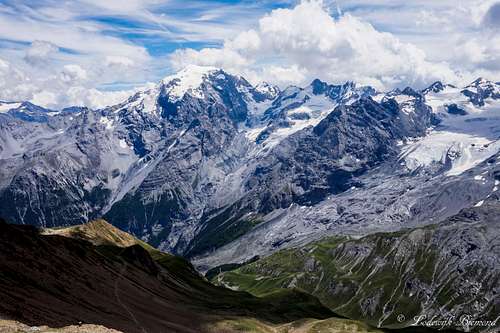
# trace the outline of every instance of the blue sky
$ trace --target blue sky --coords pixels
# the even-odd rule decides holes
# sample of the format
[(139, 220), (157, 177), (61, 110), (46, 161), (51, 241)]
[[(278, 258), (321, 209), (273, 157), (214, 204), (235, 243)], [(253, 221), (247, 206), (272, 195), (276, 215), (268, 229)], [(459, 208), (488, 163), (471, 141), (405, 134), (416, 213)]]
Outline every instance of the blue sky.
[[(104, 25), (103, 34), (117, 37), (145, 47), (151, 56), (160, 56), (168, 54), (179, 48), (190, 48), (199, 49), (212, 46), (221, 45), (224, 39), (230, 37), (236, 31), (252, 26), (260, 16), (274, 9), (289, 6), (289, 2), (253, 1), (232, 1), (173, 1), (152, 5), (148, 10), (151, 17), (158, 17), (162, 20), (149, 20), (145, 17), (116, 13), (111, 13), (103, 15), (83, 15), (78, 19), (98, 22)], [(205, 24), (215, 31), (213, 35), (204, 29)], [(178, 24), (178, 20), (191, 24), (191, 26)]]
[(191, 63), (221, 67), (233, 73), (243, 75), (253, 82), (264, 80), (283, 86), (289, 84), (305, 84), (316, 76), (331, 82), (351, 80), (385, 89), (407, 85), (422, 86), (438, 79), (455, 83), (465, 82), (477, 76), (485, 76), (497, 81), (500, 68), (499, 30), (500, 2), (495, 0), (441, 1), (419, 0), (323, 0), (242, 1), (118, 0), (77, 0), (64, 2), (55, 0), (0, 0), (0, 99), (20, 100), (27, 99), (54, 107), (77, 103), (99, 106), (116, 101), (130, 93), (130, 89), (155, 81)]

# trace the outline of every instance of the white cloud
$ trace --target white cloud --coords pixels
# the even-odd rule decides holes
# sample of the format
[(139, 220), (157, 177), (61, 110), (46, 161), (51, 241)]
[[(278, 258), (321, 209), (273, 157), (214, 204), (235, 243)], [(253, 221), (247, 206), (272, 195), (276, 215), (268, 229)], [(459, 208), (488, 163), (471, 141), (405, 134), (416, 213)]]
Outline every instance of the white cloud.
[(218, 66), (241, 73), (248, 73), (255, 77), (262, 76), (265, 80), (302, 84), (317, 77), (333, 82), (353, 80), (363, 83), (375, 84), (378, 88), (391, 88), (395, 86), (408, 85), (422, 86), (431, 81), (439, 79), (449, 82), (455, 81), (456, 75), (445, 63), (434, 63), (427, 60), (424, 52), (413, 44), (403, 42), (391, 34), (378, 31), (370, 23), (346, 13), (338, 19), (333, 18), (324, 7), (321, 1), (303, 1), (292, 9), (278, 9), (263, 17), (259, 22), (259, 30), (251, 30), (241, 33), (233, 39), (226, 41), (222, 48), (206, 48), (198, 51), (190, 49), (176, 51), (171, 58), (174, 67), (189, 63)]
[(119, 67), (126, 68), (133, 67), (136, 63), (131, 59), (125, 56), (107, 56), (105, 62), (106, 66), (111, 67)]
[(88, 88), (81, 86), (75, 86), (70, 88), (64, 96), (66, 105), (89, 106), (95, 108), (100, 108), (111, 105), (114, 105), (124, 101), (131, 95), (135, 92), (135, 90), (123, 91), (100, 91), (96, 89), (92, 88)]
[(470, 78), (481, 75), (482, 76), (498, 78), (498, 73), (500, 73), (500, 35), (490, 32), (491, 33), (485, 32), (482, 34), (477, 34), (470, 36), (460, 38), (454, 50), (457, 55), (457, 59), (461, 62), (463, 67), (469, 69), (470, 73), (472, 73)]
[[(292, 65), (288, 67), (277, 66), (273, 65), (268, 65), (270, 66), (266, 66), (264, 75), (268, 78), (269, 81), (278, 84), (284, 85), (293, 84), (299, 82), (304, 82), (306, 79), (307, 71), (298, 67), (297, 65)], [(257, 76), (254, 81), (259, 79)]]
[(7, 15), (0, 13), (0, 38), (4, 39), (30, 43), (34, 40), (39, 40), (50, 41), (50, 43), (60, 48), (69, 49), (77, 53), (95, 56), (105, 57), (111, 55), (128, 55), (134, 57), (135, 59), (145, 61), (150, 58), (144, 47), (134, 45), (124, 40), (114, 37), (104, 35), (100, 33), (100, 27), (94, 23), (88, 22), (72, 22), (73, 26), (67, 22), (49, 22), (42, 20), (34, 20), (29, 17), (23, 16), (15, 17), (11, 15)]
[(129, 0), (125, 1), (121, 0), (108, 0), (104, 1), (100, 0), (82, 0), (83, 3), (102, 9), (111, 11), (115, 13), (132, 13), (143, 10), (145, 8), (149, 5), (153, 5), (156, 4), (161, 3), (161, 0)]
[(261, 46), (261, 40), (259, 34), (254, 30), (253, 29), (246, 31), (242, 32), (236, 36), (233, 40), (229, 40), (226, 44), (228, 48), (236, 50), (253, 51), (258, 51)]
[(484, 23), (487, 27), (496, 28), (500, 28), (500, 2), (499, 2), (492, 5), (485, 14), (483, 20), (483, 25)]
[[(495, 12), (499, 0), (470, 0), (466, 1), (446, 0), (435, 1), (421, 0), (404, 1), (400, 0), (338, 0), (342, 7), (351, 14), (364, 19), (380, 29), (391, 32), (398, 37), (401, 41), (411, 43), (425, 52), (429, 61), (436, 62), (445, 62), (455, 71), (460, 82), (464, 83), (481, 75), (496, 81), (500, 75), (499, 70), (493, 70), (494, 66), (493, 61), (477, 61), (478, 57), (493, 59), (495, 55), (496, 49), (493, 45), (499, 33), (493, 33)], [(498, 56), (495, 61), (499, 62)]]
[[(41, 0), (36, 2), (24, 1), (0, 3), (0, 99), (37, 101), (43, 105), (57, 108), (76, 104), (100, 107), (118, 100), (129, 92), (101, 92), (95, 87), (116, 87), (140, 85), (147, 81), (155, 80), (167, 70), (176, 70), (190, 64), (211, 65), (242, 75), (254, 82), (265, 80), (282, 85), (307, 83), (317, 77), (333, 83), (351, 80), (381, 88), (409, 85), (421, 87), (436, 79), (459, 84), (483, 76), (497, 81), (500, 73), (500, 37), (498, 33), (499, 0), (471, 0), (458, 3), (454, 0), (427, 1), (377, 0), (318, 0), (288, 1), (297, 4), (292, 8), (276, 9), (266, 14), (266, 2), (231, 4), (153, 0), (111, 1), (86, 0), (66, 1)], [(198, 49), (179, 49), (171, 54), (166, 62), (164, 56), (149, 55), (145, 45), (151, 42), (154, 50), (164, 41), (171, 47), (172, 43), (203, 42), (215, 46)], [(140, 35), (145, 38), (136, 44), (126, 35)], [(177, 14), (176, 10), (182, 5), (192, 14)]]
[(58, 104), (58, 97), (56, 93), (48, 91), (40, 91), (38, 92), (33, 92), (31, 100), (31, 102), (37, 105), (48, 107), (54, 106)]
[(61, 80), (66, 83), (76, 82), (79, 81), (83, 81), (87, 79), (87, 73), (83, 68), (78, 65), (74, 64), (68, 64), (70, 65), (65, 65), (63, 66), (63, 70), (61, 72)]
[(32, 42), (30, 47), (26, 51), (24, 59), (29, 63), (33, 65), (42, 65), (46, 64), (49, 60), (51, 56), (58, 52), (58, 47), (50, 42), (36, 40)]
[(238, 71), (251, 63), (251, 60), (245, 57), (239, 52), (235, 50), (227, 48), (205, 48), (199, 51), (191, 49), (184, 49), (176, 50), (170, 57), (171, 64), (174, 69), (179, 70), (191, 64), (195, 64), (203, 66), (213, 66), (223, 68), (229, 71)]
[(29, 84), (29, 80), (23, 72), (13, 66), (6, 60), (0, 59), (0, 100), (15, 101), (26, 100), (32, 97), (32, 94), (29, 92), (35, 87), (31, 84)]
[(35, 72), (29, 67), (25, 68), (19, 68), (5, 60), (0, 59), (0, 100), (13, 101), (21, 101), (28, 100), (34, 103), (45, 107), (58, 109), (63, 107), (75, 105), (96, 108), (101, 108), (110, 105), (116, 104), (124, 100), (140, 88), (123, 91), (100, 91), (92, 87), (93, 82), (89, 82), (88, 77), (88, 72), (80, 66), (76, 64), (72, 64), (64, 65), (59, 73), (55, 73), (47, 75), (39, 76), (34, 75)]

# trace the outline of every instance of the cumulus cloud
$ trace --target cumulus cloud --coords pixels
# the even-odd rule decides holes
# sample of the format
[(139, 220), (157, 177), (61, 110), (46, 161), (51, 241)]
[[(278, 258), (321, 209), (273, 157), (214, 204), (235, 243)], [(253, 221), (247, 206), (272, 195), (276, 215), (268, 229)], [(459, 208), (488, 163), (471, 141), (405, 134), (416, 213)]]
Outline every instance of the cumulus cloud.
[(483, 21), (484, 25), (488, 27), (499, 28), (500, 28), (500, 2), (497, 2), (492, 5), (488, 10), (484, 16)]
[(243, 67), (250, 65), (252, 61), (239, 52), (235, 50), (227, 48), (205, 48), (198, 51), (193, 49), (180, 49), (175, 51), (170, 57), (170, 61), (173, 68), (178, 70), (183, 68), (190, 64), (195, 64), (203, 66), (212, 66), (224, 68), (230, 71), (237, 71)]
[[(307, 77), (307, 71), (303, 68), (301, 68), (297, 65), (293, 65), (286, 67), (274, 65), (270, 65), (265, 68), (267, 80), (270, 82), (283, 85), (296, 83), (305, 81)], [(254, 81), (258, 81), (260, 78), (255, 76)]]
[[(107, 25), (92, 19), (101, 15), (112, 15), (113, 10), (116, 14), (127, 15), (136, 9), (143, 10), (143, 6), (152, 2), (130, 1), (120, 6), (120, 1), (86, 1), (85, 5), (81, 1), (64, 2), (44, 1), (15, 1), (0, 5), (0, 58), (8, 60), (10, 70), (1, 72), (0, 82), (9, 82), (0, 85), (2, 98), (10, 100), (32, 99), (38, 96), (37, 100), (44, 101), (44, 106), (59, 107), (69, 106), (61, 103), (66, 99), (61, 96), (71, 87), (79, 86), (91, 89), (102, 86), (125, 83), (147, 81), (153, 71), (148, 71), (153, 60), (145, 47), (120, 36)], [(21, 72), (24, 78), (15, 78), (14, 67), (18, 77)]]
[(87, 79), (87, 72), (83, 68), (76, 64), (70, 64), (68, 65), (64, 65), (63, 69), (61, 72), (61, 77), (62, 81), (68, 83), (80, 81), (83, 81)]
[(349, 14), (345, 14), (336, 19), (331, 16), (320, 1), (303, 1), (292, 9), (277, 9), (260, 19), (258, 29), (246, 31), (225, 42), (223, 48), (207, 48), (199, 50), (187, 49), (176, 51), (171, 57), (172, 65), (177, 68), (188, 63), (218, 66), (254, 77), (262, 78), (275, 82), (302, 84), (317, 77), (334, 82), (353, 80), (363, 83), (369, 83), (381, 88), (389, 88), (407, 84), (421, 86), (438, 79), (450, 82), (455, 80), (456, 74), (444, 63), (434, 63), (427, 60), (424, 52), (412, 44), (402, 42), (392, 34), (378, 31), (370, 23)]
[(110, 105), (116, 104), (124, 100), (139, 88), (121, 91), (99, 91), (91, 86), (95, 83), (90, 81), (88, 71), (76, 64), (63, 65), (59, 72), (55, 71), (51, 74), (41, 75), (35, 75), (36, 72), (30, 67), (26, 68), (18, 67), (11, 63), (5, 60), (0, 58), (0, 100), (13, 101), (21, 101), (28, 100), (34, 103), (45, 107), (57, 109), (68, 106), (74, 105), (95, 108), (101, 108)]
[(478, 6), (474, 20), (476, 26), (461, 34), (457, 34), (452, 39), (453, 45), (447, 49), (447, 52), (453, 55), (453, 65), (462, 70), (466, 79), (471, 80), (480, 76), (490, 78), (497, 81), (500, 74), (500, 36), (499, 32), (500, 24), (500, 2), (492, 3), (488, 1)]
[[(316, 77), (333, 83), (352, 80), (382, 89), (405, 86), (423, 87), (436, 79), (461, 85), (481, 76), (498, 81), (500, 70), (499, 0), (471, 0), (457, 4), (456, 0), (443, 0), (432, 2), (425, 0), (358, 0), (342, 1), (320, 0), (282, 1), (278, 6), (295, 3), (295, 7), (270, 10), (269, 2), (250, 3), (246, 2), (231, 5), (191, 3), (189, 14), (176, 15), (174, 10), (183, 2), (155, 0), (111, 1), (83, 0), (60, 2), (42, 0), (35, 3), (24, 0), (5, 3), (0, 13), (0, 100), (31, 100), (45, 106), (59, 108), (75, 104), (99, 107), (115, 103), (125, 97), (129, 92), (100, 91), (102, 87), (120, 89), (159, 79), (167, 70), (174, 71), (191, 64), (216, 66), (245, 77), (254, 83), (263, 80), (283, 86), (290, 84), (306, 84)], [(168, 50), (185, 42), (205, 43), (211, 47), (178, 49), (169, 55), (166, 63), (164, 54), (154, 54), (164, 46)], [(118, 23), (102, 18), (119, 18)], [(133, 22), (130, 27), (121, 22)]]
[(470, 73), (470, 78), (479, 76), (494, 77), (500, 72), (500, 37), (498, 34), (490, 33), (484, 33), (460, 39), (461, 43), (457, 43), (455, 50), (458, 60), (462, 60), (461, 64), (464, 68), (468, 68)]
[(38, 65), (42, 64), (43, 65), (47, 63), (54, 54), (58, 52), (59, 48), (55, 45), (49, 42), (45, 41), (36, 40), (31, 43), (31, 45), (26, 51), (25, 58), (24, 56), (25, 61), (33, 65)]
[[(103, 91), (96, 88), (99, 83), (126, 78), (133, 79), (139, 77), (144, 69), (126, 56), (109, 56), (97, 61), (93, 61), (77, 63), (66, 63), (76, 59), (52, 60), (55, 54), (52, 47), (50, 52), (41, 51), (49, 48), (37, 47), (36, 57), (24, 58), (17, 62), (9, 61), (0, 57), (0, 100), (11, 101), (23, 101), (27, 100), (42, 106), (55, 109), (76, 105), (94, 108), (100, 108), (118, 103), (124, 100), (144, 85), (139, 83), (128, 89), (117, 91)], [(62, 57), (59, 53), (56, 58)]]
[(0, 100), (15, 101), (24, 100), (28, 100), (33, 96), (32, 91), (37, 88), (33, 84), (29, 82), (29, 78), (20, 70), (16, 68), (9, 62), (5, 60), (0, 58)]
[(105, 61), (106, 66), (110, 67), (129, 68), (134, 66), (136, 64), (133, 60), (128, 57), (124, 56), (106, 56)]
[(65, 98), (61, 101), (64, 104), (69, 105), (90, 106), (94, 108), (100, 108), (111, 105), (114, 105), (124, 101), (132, 94), (136, 91), (135, 90), (117, 91), (100, 91), (94, 88), (89, 88), (81, 86), (73, 86), (61, 97)]

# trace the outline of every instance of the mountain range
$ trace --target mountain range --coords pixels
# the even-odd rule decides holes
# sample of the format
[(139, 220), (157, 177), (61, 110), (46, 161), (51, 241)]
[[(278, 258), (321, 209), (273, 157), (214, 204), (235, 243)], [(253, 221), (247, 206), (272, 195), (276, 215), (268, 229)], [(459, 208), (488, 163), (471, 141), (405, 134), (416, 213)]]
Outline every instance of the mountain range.
[[(475, 312), (475, 317), (498, 315), (499, 265), (498, 209), (500, 177), (500, 83), (480, 78), (462, 88), (439, 82), (419, 91), (410, 87), (383, 92), (351, 82), (335, 85), (317, 79), (304, 87), (291, 86), (282, 89), (264, 82), (254, 86), (244, 78), (212, 67), (190, 66), (135, 94), (119, 104), (96, 110), (78, 106), (54, 111), (26, 102), (0, 102), (0, 215), (10, 222), (44, 228), (67, 228), (101, 218), (157, 249), (189, 259), (200, 272), (208, 271), (213, 282), (259, 295), (296, 287), (316, 297), (332, 311), (382, 327), (402, 328), (411, 324), (406, 320), (397, 321), (395, 309), (404, 306), (410, 316), (424, 312), (442, 316)], [(443, 289), (453, 294), (473, 286), (483, 296), (451, 301)], [(393, 292), (365, 287), (368, 280), (375, 277)], [(292, 266), (283, 259), (283, 253), (298, 259)], [(387, 282), (388, 274), (398, 279), (396, 285)], [(479, 270), (481, 278), (468, 276)], [(400, 261), (403, 247), (407, 257)], [(259, 281), (271, 281), (260, 287)]]
[[(474, 180), (474, 167), (497, 152), (500, 127), (498, 104), (499, 84), (480, 79), (461, 89), (437, 82), (420, 92), (409, 88), (381, 93), (370, 87), (358, 87), (352, 82), (334, 86), (316, 79), (306, 88), (290, 87), (283, 90), (267, 84), (253, 86), (243, 78), (214, 68), (190, 66), (175, 75), (166, 78), (152, 88), (135, 94), (123, 103), (100, 110), (73, 107), (58, 111), (45, 109), (27, 102), (1, 104), (0, 125), (0, 201), (0, 215), (13, 222), (48, 227), (79, 224), (103, 216), (116, 226), (161, 249), (199, 260), (209, 267), (214, 262), (249, 258), (224, 258), (224, 250), (236, 245), (251, 248), (244, 257), (251, 257), (334, 229), (336, 233), (364, 233), (424, 223), (430, 212), (434, 220), (441, 220), (485, 198), (495, 186), (495, 177), (485, 177), (484, 181)], [(450, 187), (469, 187), (469, 182), (475, 191), (449, 191)], [(422, 210), (423, 203), (434, 206), (431, 210)], [(260, 244), (252, 244), (253, 238), (261, 238)]]

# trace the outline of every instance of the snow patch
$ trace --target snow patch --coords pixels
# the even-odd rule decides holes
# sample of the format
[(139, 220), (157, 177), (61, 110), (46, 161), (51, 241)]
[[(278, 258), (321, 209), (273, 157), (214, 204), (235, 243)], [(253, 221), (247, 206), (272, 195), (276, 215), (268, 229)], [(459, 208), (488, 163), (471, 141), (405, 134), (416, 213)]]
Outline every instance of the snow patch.
[[(269, 136), (262, 144), (258, 145), (253, 153), (256, 154), (260, 154), (268, 151), (280, 143), (284, 139), (293, 134), (310, 126), (315, 126), (331, 112), (332, 112), (337, 105), (338, 104), (329, 98), (323, 95), (319, 95), (307, 94), (309, 97), (305, 103), (301, 105), (286, 111), (286, 116), (290, 126), (286, 127), (281, 127), (272, 130)], [(250, 141), (254, 142), (258, 135), (268, 127), (267, 125), (261, 126), (250, 129), (246, 131), (245, 135)], [(280, 108), (286, 108), (297, 100), (304, 99), (304, 96), (300, 95), (295, 98), (287, 100)], [(294, 119), (293, 115), (304, 114), (308, 115), (303, 119)], [(289, 88), (294, 93), (304, 94), (307, 92), (294, 90)]]
[[(429, 93), (426, 97), (426, 103), (432, 107), (433, 112), (441, 114), (442, 123), (432, 130), (423, 138), (413, 141), (402, 147), (401, 159), (411, 171), (412, 170), (438, 163), (444, 165), (448, 162), (450, 167), (446, 175), (458, 175), (482, 162), (500, 150), (500, 101), (491, 101), (482, 108), (478, 108), (471, 104), (460, 92), (457, 88), (448, 87), (440, 93)], [(468, 114), (461, 116), (449, 115), (445, 110), (445, 106), (452, 103), (459, 104)]]
[(124, 139), (120, 139), (119, 142), (119, 146), (124, 149), (128, 147), (128, 146), (125, 140)]
[(112, 120), (108, 118), (103, 116), (104, 117), (101, 117), (99, 122), (104, 125), (107, 130), (111, 130), (113, 128), (113, 124)]
[(0, 113), (5, 113), (12, 109), (13, 109), (17, 108), (21, 106), (21, 103), (4, 102), (0, 102)]
[(201, 85), (208, 74), (217, 70), (218, 69), (214, 67), (190, 65), (179, 72), (173, 75), (165, 77), (162, 81), (166, 87), (166, 91), (172, 100), (179, 100), (188, 92), (194, 96), (199, 98), (203, 98), (202, 92), (197, 89)]

